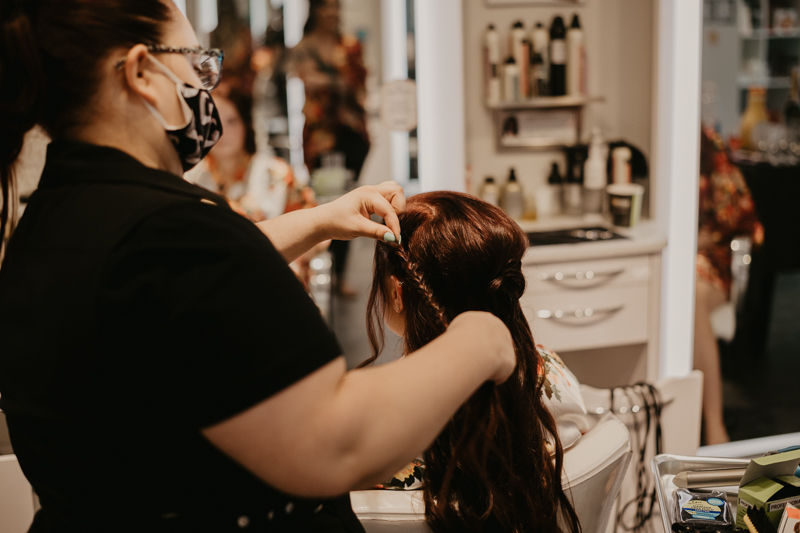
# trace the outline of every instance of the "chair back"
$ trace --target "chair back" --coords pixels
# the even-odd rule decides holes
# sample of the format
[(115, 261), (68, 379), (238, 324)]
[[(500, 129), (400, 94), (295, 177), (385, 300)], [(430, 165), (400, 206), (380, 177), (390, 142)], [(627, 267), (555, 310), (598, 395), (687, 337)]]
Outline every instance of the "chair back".
[[(630, 437), (626, 426), (612, 415), (607, 415), (601, 419), (569, 449), (564, 453), (564, 470), (562, 482), (573, 503), (581, 523), (584, 533), (605, 533), (612, 507), (631, 457)], [(431, 533), (425, 522), (422, 491), (367, 490), (351, 492), (352, 507), (368, 533)]]
[(34, 497), (33, 490), (22, 471), (15, 455), (0, 455), (0, 533), (25, 533), (30, 528), (34, 514)]

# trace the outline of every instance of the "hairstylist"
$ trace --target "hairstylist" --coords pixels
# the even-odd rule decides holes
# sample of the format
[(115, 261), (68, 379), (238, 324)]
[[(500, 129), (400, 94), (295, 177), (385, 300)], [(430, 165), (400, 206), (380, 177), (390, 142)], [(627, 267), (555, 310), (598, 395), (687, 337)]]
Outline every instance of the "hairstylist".
[[(200, 48), (191, 27), (169, 0), (0, 0), (0, 169), (5, 221), (11, 201), (8, 190), (24, 133), (38, 122), (53, 138), (40, 184), (6, 249), (0, 279), (0, 407), (5, 411), (15, 451), (42, 504), (32, 527), (33, 532), (206, 531), (361, 531), (345, 493), (388, 477), (427, 447), (457, 409), (485, 380), (504, 381), (515, 365), (510, 335), (500, 321), (487, 313), (466, 313), (456, 318), (446, 333), (411, 356), (383, 367), (347, 372), (337, 344), (286, 263), (324, 239), (400, 235), (396, 213), (403, 210), (402, 190), (390, 184), (359, 189), (331, 204), (282, 216), (257, 226), (231, 211), (220, 197), (182, 180), (181, 173), (196, 164), (220, 136), (218, 116), (209, 93), (219, 80), (220, 55)], [(369, 221), (370, 213), (386, 218), (387, 227)], [(412, 394), (402, 376), (415, 375)]]

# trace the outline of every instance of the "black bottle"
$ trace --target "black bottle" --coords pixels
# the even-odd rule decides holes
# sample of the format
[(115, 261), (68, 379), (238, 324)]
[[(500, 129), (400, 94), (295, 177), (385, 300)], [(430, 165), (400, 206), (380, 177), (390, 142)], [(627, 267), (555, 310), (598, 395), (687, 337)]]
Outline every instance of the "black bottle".
[(550, 30), (550, 64), (549, 91), (551, 96), (562, 96), (566, 94), (566, 65), (567, 61), (566, 28), (562, 16), (556, 16), (553, 20)]
[(554, 162), (552, 164), (551, 172), (548, 178), (548, 185), (550, 190), (549, 203), (549, 207), (550, 213), (546, 213), (549, 215), (560, 215), (563, 211), (564, 199), (563, 180), (559, 170), (558, 163)]

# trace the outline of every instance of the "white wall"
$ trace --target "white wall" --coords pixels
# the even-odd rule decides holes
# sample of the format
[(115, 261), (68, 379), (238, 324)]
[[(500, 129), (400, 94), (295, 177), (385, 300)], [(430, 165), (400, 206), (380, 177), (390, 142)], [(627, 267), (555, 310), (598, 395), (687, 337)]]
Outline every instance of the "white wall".
[(538, 19), (548, 27), (554, 15), (562, 15), (568, 25), (574, 13), (578, 13), (584, 29), (587, 49), (589, 91), (591, 95), (606, 98), (604, 103), (594, 104), (587, 109), (584, 122), (584, 134), (589, 135), (592, 126), (601, 126), (607, 139), (616, 140), (622, 138), (641, 148), (646, 155), (651, 154), (651, 96), (653, 29), (653, 0), (587, 0), (584, 7), (529, 6), (525, 7), (487, 7), (483, 0), (464, 0), (464, 22), (466, 107), (467, 163), (472, 166), (474, 184), (480, 183), (487, 174), (505, 181), (510, 166), (514, 166), (524, 186), (537, 186), (547, 178), (552, 161), (558, 161), (563, 172), (565, 162), (561, 151), (497, 153), (491, 114), (483, 104), (481, 52), (483, 34), (488, 23), (494, 23), (504, 37), (500, 42), (505, 43), (505, 33), (514, 21), (521, 19), (529, 30)]

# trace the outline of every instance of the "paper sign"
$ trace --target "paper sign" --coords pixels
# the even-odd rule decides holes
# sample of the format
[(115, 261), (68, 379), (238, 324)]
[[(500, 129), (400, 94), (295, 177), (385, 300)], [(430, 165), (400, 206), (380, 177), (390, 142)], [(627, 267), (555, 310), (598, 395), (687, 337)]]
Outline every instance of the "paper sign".
[(406, 79), (389, 82), (383, 85), (381, 89), (381, 121), (389, 131), (398, 131), (409, 132), (417, 127), (417, 90), (415, 81)]

